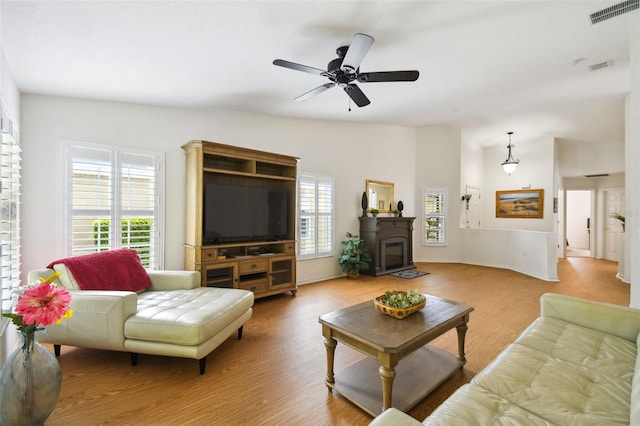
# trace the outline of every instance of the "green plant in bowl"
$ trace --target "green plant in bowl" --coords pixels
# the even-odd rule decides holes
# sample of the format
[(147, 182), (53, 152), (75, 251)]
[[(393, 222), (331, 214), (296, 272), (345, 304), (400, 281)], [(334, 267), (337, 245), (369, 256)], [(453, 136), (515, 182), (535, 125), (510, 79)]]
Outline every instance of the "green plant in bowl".
[(380, 302), (388, 306), (399, 308), (406, 308), (418, 305), (425, 300), (425, 296), (420, 293), (416, 290), (409, 290), (405, 292), (403, 291), (386, 291), (382, 297), (380, 298)]

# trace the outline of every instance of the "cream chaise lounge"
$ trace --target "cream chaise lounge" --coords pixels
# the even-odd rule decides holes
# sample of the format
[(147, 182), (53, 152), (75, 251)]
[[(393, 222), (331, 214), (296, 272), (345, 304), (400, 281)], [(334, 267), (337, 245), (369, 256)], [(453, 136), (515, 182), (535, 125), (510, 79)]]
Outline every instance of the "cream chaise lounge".
[(224, 288), (202, 287), (199, 272), (185, 271), (145, 271), (134, 250), (114, 250), (69, 259), (83, 261), (95, 272), (86, 284), (90, 287), (124, 288), (126, 290), (102, 289), (82, 289), (77, 275), (83, 275), (82, 268), (67, 260), (52, 262), (49, 267), (29, 272), (29, 281), (47, 278), (56, 270), (62, 273), (56, 283), (69, 289), (72, 296), (73, 316), (60, 324), (47, 327), (47, 334), (41, 333), (40, 341), (54, 344), (56, 355), (60, 355), (60, 345), (64, 345), (130, 352), (133, 366), (137, 363), (137, 353), (190, 358), (200, 360), (200, 373), (204, 374), (207, 355), (237, 331), (239, 340), (242, 336), (243, 325), (251, 318), (254, 299), (252, 291)]
[(637, 349), (640, 330), (640, 310), (554, 294), (544, 294), (541, 299), (541, 316), (492, 362), (472, 379), (470, 383), (462, 386), (421, 423), (396, 409), (388, 409), (372, 421), (370, 425), (456, 425), (640, 425), (640, 361)]

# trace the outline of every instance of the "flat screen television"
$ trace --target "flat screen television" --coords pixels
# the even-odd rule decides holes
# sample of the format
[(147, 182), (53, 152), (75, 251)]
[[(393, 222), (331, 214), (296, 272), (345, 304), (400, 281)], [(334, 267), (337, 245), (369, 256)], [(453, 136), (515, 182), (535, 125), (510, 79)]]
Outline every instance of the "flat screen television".
[(286, 189), (279, 189), (241, 185), (206, 183), (204, 189), (203, 244), (219, 244), (229, 242), (278, 240), (285, 239), (288, 233), (288, 193)]

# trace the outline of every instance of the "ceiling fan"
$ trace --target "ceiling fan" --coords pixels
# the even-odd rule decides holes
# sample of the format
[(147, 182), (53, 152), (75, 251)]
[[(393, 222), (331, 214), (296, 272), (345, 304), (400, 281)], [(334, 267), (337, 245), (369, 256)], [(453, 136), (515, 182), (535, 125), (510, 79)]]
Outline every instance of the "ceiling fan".
[(358, 32), (353, 38), (350, 46), (342, 46), (336, 49), (338, 57), (328, 63), (326, 71), (321, 69), (308, 66), (280, 59), (273, 60), (273, 64), (282, 67), (313, 74), (328, 78), (330, 82), (321, 85), (295, 98), (296, 101), (305, 101), (337, 85), (342, 88), (358, 107), (363, 107), (371, 103), (362, 90), (353, 82), (357, 81), (361, 83), (382, 82), (415, 81), (419, 78), (419, 72), (415, 70), (372, 72), (361, 73), (359, 68), (362, 61), (374, 41), (373, 37)]

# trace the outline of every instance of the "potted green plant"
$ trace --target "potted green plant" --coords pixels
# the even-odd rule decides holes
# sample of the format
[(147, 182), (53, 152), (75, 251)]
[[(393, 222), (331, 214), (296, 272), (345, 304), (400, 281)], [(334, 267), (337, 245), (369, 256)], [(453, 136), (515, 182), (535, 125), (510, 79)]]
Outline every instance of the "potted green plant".
[(379, 215), (379, 210), (377, 209), (371, 209), (370, 211), (373, 217), (377, 217), (378, 213)]
[(401, 211), (397, 209), (393, 210), (393, 213), (394, 217), (399, 217), (401, 213)]
[(623, 232), (625, 231), (625, 216), (621, 214), (614, 212), (610, 214), (610, 217), (614, 218), (620, 221), (622, 226)]
[(355, 278), (359, 277), (360, 271), (367, 270), (372, 259), (363, 240), (359, 238), (359, 236), (347, 232), (346, 234), (347, 240), (342, 241), (343, 249), (339, 259), (339, 263), (343, 272), (346, 272), (348, 278)]

